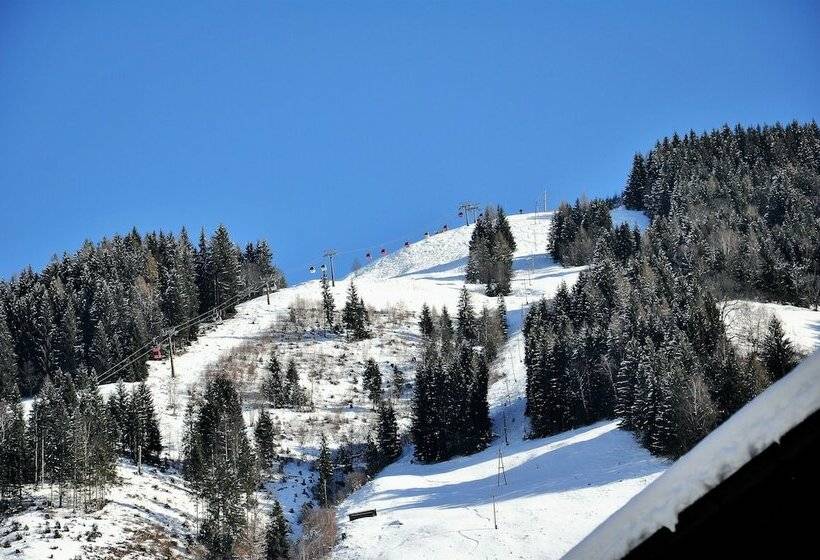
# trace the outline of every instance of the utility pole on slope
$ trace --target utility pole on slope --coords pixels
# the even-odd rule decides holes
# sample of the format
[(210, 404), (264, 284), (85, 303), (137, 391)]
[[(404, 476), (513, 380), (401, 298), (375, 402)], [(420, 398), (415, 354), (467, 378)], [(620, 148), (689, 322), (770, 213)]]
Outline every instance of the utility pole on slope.
[(330, 273), (332, 286), (335, 287), (335, 278), (333, 264), (333, 258), (337, 255), (336, 251), (332, 249), (325, 250), (324, 256), (329, 259)]
[(169, 353), (171, 372), (171, 378), (175, 378), (174, 359), (173, 360), (174, 353), (174, 349), (173, 338), (172, 338), (175, 333), (174, 329), (169, 329), (167, 332), (169, 348)]

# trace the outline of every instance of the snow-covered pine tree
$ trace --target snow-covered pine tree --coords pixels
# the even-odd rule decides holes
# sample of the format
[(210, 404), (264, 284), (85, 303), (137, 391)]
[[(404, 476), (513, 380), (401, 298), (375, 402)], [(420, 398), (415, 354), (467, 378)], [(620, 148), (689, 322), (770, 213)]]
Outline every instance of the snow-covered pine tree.
[(144, 383), (139, 383), (132, 391), (128, 405), (128, 424), (130, 431), (131, 449), (132, 457), (138, 466), (138, 473), (142, 475), (142, 463), (147, 458), (157, 458), (161, 450), (161, 444), (159, 427), (150, 390)]
[(123, 381), (119, 379), (116, 385), (115, 391), (110, 396), (107, 402), (108, 413), (115, 431), (117, 446), (118, 451), (122, 454), (129, 452), (131, 448), (131, 430), (129, 412), (130, 399), (127, 390)]
[(0, 502), (14, 495), (19, 495), (24, 479), (25, 426), (21, 398), (17, 383), (17, 361), (2, 305), (0, 305)]
[[(272, 348), (266, 367), (266, 371), (261, 383), (261, 391), (263, 396), (272, 407), (277, 408), (284, 406), (287, 400), (287, 393), (283, 379), (280, 362), (277, 357), (276, 350)], [(298, 383), (298, 374), (295, 381)]]
[(434, 439), (436, 435), (437, 419), (435, 415), (435, 403), (436, 397), (434, 393), (433, 380), (436, 368), (440, 367), (439, 358), (435, 346), (432, 342), (427, 344), (424, 355), (417, 370), (412, 405), (413, 422), (411, 428), (411, 436), (415, 446), (415, 457), (422, 462), (429, 462), (435, 460), (435, 450)]
[(322, 306), (326, 327), (330, 329), (334, 328), (335, 312), (335, 304), (333, 295), (330, 289), (330, 285), (326, 274), (323, 273), (320, 283), (321, 289)]
[(263, 469), (267, 469), (271, 466), (274, 456), (274, 427), (270, 415), (266, 410), (262, 409), (259, 414), (258, 420), (254, 430), (254, 435), (257, 456)]
[(331, 456), (325, 435), (322, 433), (320, 441), (320, 449), (318, 457), (316, 461), (316, 469), (318, 473), (318, 480), (314, 492), (320, 505), (325, 506), (329, 505), (332, 501), (333, 497), (333, 465)]
[(471, 432), (470, 437), (470, 444), (473, 452), (480, 451), (488, 445), (492, 437), (492, 433), (487, 394), (489, 379), (489, 365), (485, 356), (480, 356), (469, 392), (469, 411)]
[(284, 395), (283, 406), (287, 406), (297, 408), (307, 405), (307, 397), (304, 390), (301, 386), (299, 380), (299, 374), (294, 360), (290, 359), (288, 363), (284, 382), (283, 391)]
[(475, 314), (470, 295), (465, 285), (460, 292), (457, 310), (457, 319), (456, 340), (458, 345), (465, 344), (472, 347), (477, 343), (478, 337), (478, 333)]
[(355, 285), (352, 281), (348, 290), (348, 294), (345, 306), (342, 313), (342, 320), (346, 330), (348, 338), (354, 341), (362, 340), (371, 337), (367, 327), (368, 321), (367, 312), (363, 301), (358, 295)]
[(761, 358), (773, 381), (778, 380), (784, 376), (795, 366), (798, 361), (798, 355), (792, 343), (785, 334), (782, 324), (774, 314), (769, 322), (767, 332), (762, 345)]
[(287, 535), (290, 531), (288, 523), (284, 516), (282, 508), (278, 500), (274, 500), (272, 505), (266, 532), (265, 537), (265, 560), (288, 560), (290, 557), (290, 549)]
[(391, 364), (392, 374), (392, 391), (393, 397), (397, 399), (401, 398), (403, 394), (406, 381), (404, 373), (396, 364)]
[(393, 462), (400, 457), (402, 451), (398, 433), (398, 427), (392, 402), (388, 401), (383, 401), (379, 404), (378, 415), (378, 428), (377, 432), (379, 452), (381, 457), (381, 468)]
[(215, 295), (215, 289), (211, 251), (204, 227), (200, 232), (198, 246), (195, 255), (195, 269), (196, 271), (195, 282), (199, 296), (199, 313), (203, 313), (214, 308), (216, 302)]
[(71, 456), (73, 471), (73, 484), (80, 492), (74, 495), (79, 497), (81, 506), (87, 509), (102, 507), (108, 489), (115, 479), (116, 443), (116, 433), (102, 397), (99, 391), (97, 379), (94, 373), (82, 372), (77, 382), (77, 403), (71, 414)]
[(636, 153), (634, 157), (632, 166), (623, 195), (623, 201), (625, 206), (630, 209), (636, 210), (640, 210), (644, 208), (644, 194), (647, 189), (647, 176), (644, 159), (641, 153)]
[[(186, 322), (197, 316), (200, 308), (199, 293), (197, 282), (197, 255), (186, 230), (183, 226), (178, 240), (177, 247), (176, 263), (181, 293), (184, 304), (182, 314)], [(194, 322), (180, 333), (187, 340), (197, 339), (198, 323)]]
[(370, 358), (366, 361), (364, 371), (362, 376), (363, 388), (371, 402), (378, 403), (381, 401), (382, 386), (382, 377), (380, 369), (374, 359)]
[(368, 433), (365, 446), (365, 454), (366, 474), (370, 477), (375, 476), (381, 469), (381, 459), (378, 447), (377, 446), (373, 439), (372, 434)]
[(212, 557), (220, 558), (229, 557), (233, 554), (234, 544), (246, 522), (246, 508), (254, 502), (254, 492), (258, 483), (257, 461), (247, 440), (240, 398), (232, 381), (222, 376), (218, 376), (208, 381), (201, 403), (191, 403), (185, 438), (184, 474), (200, 500), (205, 503), (205, 518), (202, 524), (199, 537)]
[(432, 314), (429, 306), (425, 303), (422, 307), (419, 322), (419, 328), (422, 336), (428, 339), (434, 335), (435, 329)]
[(216, 305), (224, 305), (224, 312), (229, 315), (234, 313), (237, 300), (240, 294), (241, 284), (241, 269), (237, 249), (231, 240), (227, 228), (221, 224), (211, 238), (210, 251), (213, 277), (216, 283)]
[(440, 344), (440, 352), (443, 357), (448, 357), (453, 353), (455, 333), (452, 321), (446, 306), (444, 306), (439, 316), (438, 327), (438, 332)]

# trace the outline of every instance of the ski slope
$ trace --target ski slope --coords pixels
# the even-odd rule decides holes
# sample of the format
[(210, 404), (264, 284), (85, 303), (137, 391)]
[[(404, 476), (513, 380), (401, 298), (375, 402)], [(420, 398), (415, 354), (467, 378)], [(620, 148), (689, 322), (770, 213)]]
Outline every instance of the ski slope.
[[(341, 503), (338, 509), (340, 539), (332, 555), (336, 558), (558, 558), (670, 466), (651, 456), (613, 422), (604, 422), (544, 439), (526, 440), (527, 421), (523, 414), (525, 377), (521, 325), (528, 306), (542, 297), (552, 297), (562, 282), (572, 285), (584, 267), (562, 268), (546, 252), (551, 212), (508, 216), (516, 243), (512, 294), (505, 298), (511, 335), (494, 367), (488, 397), (497, 440), (484, 452), (434, 465), (414, 464), (409, 444), (402, 458)], [(351, 281), (373, 313), (375, 337), (355, 344), (310, 326), (294, 330), (282, 326), (293, 303), (317, 301), (321, 293), (318, 280), (306, 282), (259, 298), (238, 305), (236, 316), (207, 328), (193, 344), (175, 358), (173, 380), (169, 360), (150, 362), (148, 380), (159, 416), (165, 456), (173, 461), (180, 458), (185, 406), (211, 373), (233, 367), (242, 391), (249, 436), (262, 406), (258, 386), (269, 351), (275, 347), (282, 362), (293, 358), (299, 369), (302, 385), (312, 393), (316, 408), (308, 411), (277, 409), (270, 411), (279, 433), (279, 453), (288, 459), (268, 475), (258, 496), (265, 512), (274, 495), (281, 503), (298, 539), (300, 508), (312, 499), (308, 490), (316, 478), (312, 466), (322, 433), (332, 446), (363, 441), (374, 420), (373, 408), (361, 388), (360, 373), (367, 358), (376, 359), (385, 375), (394, 364), (404, 371), (408, 385), (396, 403), (400, 427), (405, 433), (410, 424), (410, 405), (419, 341), (415, 315), (423, 304), (454, 310), (464, 281), (468, 244), (474, 226), (463, 226), (425, 238), (380, 259), (338, 281), (332, 291), (338, 309), (342, 307)], [(1, 557), (33, 559), (87, 557), (160, 558), (168, 549), (181, 558), (196, 555), (196, 504), (176, 473), (149, 469), (140, 477), (125, 460), (117, 467), (123, 483), (112, 490), (111, 502), (98, 512), (84, 514), (43, 507), (48, 488), (35, 492), (30, 509), (13, 514), (0, 527)], [(776, 309), (802, 345), (817, 345), (817, 312)], [(648, 221), (644, 215), (621, 208), (613, 210), (613, 221), (645, 227)], [(498, 304), (483, 294), (483, 286), (467, 285), (477, 309)], [(43, 535), (56, 519), (68, 520), (71, 529), (59, 538)], [(348, 512), (376, 508), (378, 517), (348, 522)], [(134, 535), (153, 535), (139, 551), (127, 548)], [(101, 535), (88, 542), (88, 531), (95, 523)], [(507, 481), (499, 483), (499, 450)], [(104, 394), (114, 390), (114, 384), (102, 387)]]
[[(562, 268), (546, 254), (550, 212), (508, 216), (515, 241), (513, 293), (505, 298), (512, 333), (494, 370), (488, 397), (497, 440), (484, 452), (432, 465), (416, 464), (412, 458), (412, 446), (408, 446), (401, 458), (339, 506), (338, 524), (342, 537), (332, 556), (341, 560), (363, 559), (558, 558), (667, 468), (666, 462), (653, 457), (614, 422), (604, 422), (548, 438), (526, 440), (527, 421), (523, 414), (525, 376), (521, 324), (528, 305), (541, 297), (551, 297), (563, 281), (571, 286), (584, 267)], [(420, 241), (357, 272), (354, 279), (365, 294), (395, 301), (397, 297), (413, 308), (424, 304), (454, 306), (463, 283), (471, 226), (466, 226)], [(644, 227), (646, 217), (620, 208), (617, 218)], [(483, 286), (469, 286), (477, 307), (496, 303), (483, 295)], [(376, 508), (378, 516), (349, 522), (347, 513)], [(503, 476), (499, 476), (499, 465), (503, 462)]]

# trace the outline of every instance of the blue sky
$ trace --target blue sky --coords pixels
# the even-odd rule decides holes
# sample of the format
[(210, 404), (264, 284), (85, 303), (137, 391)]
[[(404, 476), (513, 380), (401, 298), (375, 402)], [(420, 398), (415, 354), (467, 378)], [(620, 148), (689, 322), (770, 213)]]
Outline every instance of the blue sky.
[(158, 3), (148, 2), (49, 3), (4, 1), (0, 7), (0, 277), (8, 277), (28, 264), (41, 268), (53, 254), (76, 249), (84, 239), (130, 230), (212, 228), (224, 221), (237, 241), (268, 238), (289, 278), (299, 280), (327, 247), (353, 251), (340, 264), (346, 273), (350, 259), (389, 240), (416, 239), (426, 230), (457, 222), (456, 207), (463, 200), (500, 203), (510, 210), (532, 209), (546, 187), (551, 205), (581, 195), (609, 195), (621, 190), (634, 152), (648, 150), (658, 138), (679, 131), (710, 129), (724, 124), (817, 119), (820, 105), (820, 8), (816, 2), (270, 2)]

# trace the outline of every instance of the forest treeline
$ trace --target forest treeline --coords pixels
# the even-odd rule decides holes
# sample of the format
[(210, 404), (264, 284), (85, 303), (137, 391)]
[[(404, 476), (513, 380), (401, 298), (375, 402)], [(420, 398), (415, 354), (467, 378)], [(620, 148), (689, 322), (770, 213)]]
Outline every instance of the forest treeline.
[[(693, 132), (681, 137), (676, 134), (657, 143), (648, 154), (636, 154), (622, 198), (626, 208), (645, 211), (665, 231), (665, 242), (676, 246), (669, 253), (675, 265), (694, 266), (712, 291), (721, 298), (757, 299), (817, 307), (820, 296), (820, 130), (815, 122), (800, 124), (793, 122), (788, 125), (724, 128), (699, 135)], [(604, 207), (614, 201), (582, 201), (573, 206), (562, 204), (553, 223), (551, 247), (552, 256), (567, 265), (587, 264), (591, 259), (596, 239), (604, 232), (615, 233)]]
[[(224, 307), (223, 313), (232, 314), (236, 303), (255, 294), (247, 290), (257, 286), (262, 278), (273, 277), (280, 288), (285, 284), (284, 276), (271, 264), (271, 249), (263, 239), (242, 249), (231, 240), (227, 227), (220, 226), (209, 238), (203, 230), (195, 247), (184, 229), (178, 234), (157, 232), (141, 235), (135, 230), (125, 236), (117, 235), (97, 243), (86, 241), (78, 252), (57, 257), (39, 273), (28, 268), (9, 281), (0, 282), (0, 308), (14, 351), (19, 388), (24, 396), (35, 395), (47, 377), (62, 372), (74, 377), (86, 369), (100, 375), (163, 333), (165, 328), (189, 322), (176, 336), (175, 344), (183, 344), (196, 338), (199, 322), (191, 320), (217, 306)], [(123, 367), (117, 376), (129, 381), (143, 380), (148, 369), (143, 358)]]
[(771, 320), (763, 346), (740, 355), (728, 338), (719, 302), (736, 296), (806, 305), (817, 305), (820, 240), (820, 138), (816, 124), (792, 124), (787, 126), (723, 129), (699, 136), (664, 138), (646, 157), (637, 155), (623, 199), (628, 207), (647, 211), (653, 222), (643, 234), (624, 225), (613, 229), (608, 212), (614, 201), (579, 201), (573, 206), (562, 204), (553, 222), (550, 251), (555, 258), (570, 265), (590, 263), (571, 290), (563, 286), (552, 301), (543, 301), (532, 308), (525, 323), (528, 410), (534, 436), (546, 435), (604, 418), (621, 417), (625, 428), (633, 430), (647, 447), (659, 454), (677, 456), (684, 453), (730, 415), (796, 364), (799, 356), (776, 319)]

